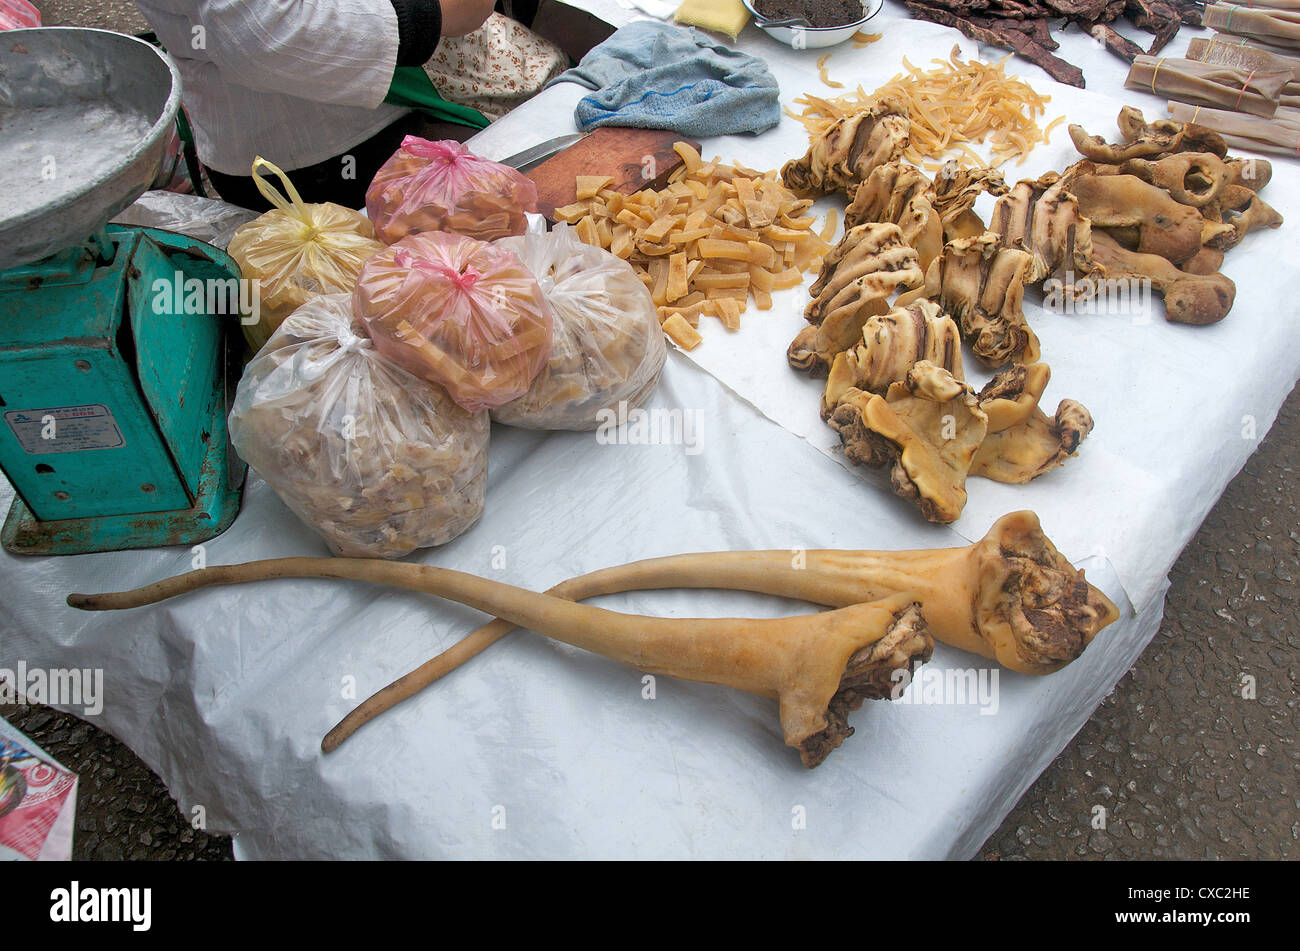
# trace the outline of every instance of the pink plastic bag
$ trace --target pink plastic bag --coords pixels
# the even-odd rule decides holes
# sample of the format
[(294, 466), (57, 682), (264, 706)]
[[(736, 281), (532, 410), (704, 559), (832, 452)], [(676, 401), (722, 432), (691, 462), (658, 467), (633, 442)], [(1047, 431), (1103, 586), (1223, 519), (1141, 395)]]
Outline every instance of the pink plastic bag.
[(23, 0), (0, 0), (0, 31), (38, 27), (42, 25), (40, 12), (31, 4)]
[(413, 233), (444, 231), (488, 241), (510, 235), (523, 234), (526, 228), (525, 213), (536, 211), (536, 184), (513, 168), (475, 156), (466, 146), (454, 141), (433, 142), (408, 135), (397, 152), (379, 169), (366, 193), (366, 210), (381, 241), (391, 244)]
[(552, 342), (552, 314), (536, 279), (513, 251), (459, 235), (433, 232), (411, 235), (371, 257), (362, 268), (353, 294), (354, 312), (362, 319), (378, 351), (413, 374), (443, 385), (456, 403), (470, 411), (494, 408), (521, 397), (547, 362)]

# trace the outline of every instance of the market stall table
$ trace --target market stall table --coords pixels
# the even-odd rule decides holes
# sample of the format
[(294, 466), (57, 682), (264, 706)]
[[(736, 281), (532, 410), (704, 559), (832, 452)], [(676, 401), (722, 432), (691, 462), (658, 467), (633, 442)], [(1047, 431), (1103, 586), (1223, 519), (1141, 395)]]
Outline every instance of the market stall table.
[[(1087, 718), (1158, 630), (1168, 569), (1225, 486), (1264, 435), (1296, 378), (1300, 277), (1288, 264), (1300, 225), (1300, 164), (1279, 159), (1267, 198), (1288, 220), (1281, 230), (1252, 234), (1224, 263), (1238, 290), (1232, 313), (1214, 327), (1169, 326), (1149, 309), (1127, 314), (1053, 315), (1028, 300), (1025, 308), (1053, 370), (1051, 394), (1084, 402), (1098, 428), (1065, 468), (1023, 487), (972, 479), (966, 514), (951, 527), (930, 526), (870, 476), (841, 464), (816, 408), (820, 386), (788, 368), (784, 349), (802, 322), (803, 289), (783, 293), (769, 313), (747, 311), (736, 334), (702, 321), (705, 342), (690, 354), (673, 353), (648, 412), (665, 425), (651, 445), (495, 428), (486, 514), (464, 537), (414, 558), (540, 589), (572, 575), (640, 557), (716, 548), (933, 548), (977, 539), (1000, 514), (1035, 509), (1052, 539), (1123, 611), (1074, 664), (1043, 679), (997, 671), (990, 662), (940, 645), (929, 670), (964, 670), (995, 692), (930, 704), (915, 683), (906, 703), (870, 703), (850, 719), (858, 733), (812, 773), (782, 744), (771, 702), (711, 686), (659, 679), (529, 634), (516, 634), (322, 757), (320, 736), (360, 700), (468, 633), (482, 616), (430, 598), (343, 582), (283, 581), (202, 592), (125, 614), (85, 615), (63, 606), (67, 592), (128, 589), (190, 568), (189, 548), (2, 562), (10, 593), (0, 608), (4, 666), (104, 668), (105, 699), (97, 724), (124, 740), (163, 778), (187, 814), (201, 806), (210, 831), (232, 832), (237, 857), (968, 857)], [(1012, 59), (1010, 68), (1052, 99), (1047, 111), (1109, 137), (1123, 102), (1160, 116), (1164, 102), (1121, 89), (1125, 67), (1086, 37), (1062, 35), (1062, 53), (1085, 69), (1088, 91), (1054, 85), (1032, 65)], [(953, 31), (905, 18), (892, 3), (869, 27), (887, 38), (866, 48), (837, 47), (828, 63), (831, 77), (872, 89), (896, 73), (904, 50), (919, 64), (970, 43)], [(235, 526), (203, 548), (208, 565), (324, 552), (322, 544), (252, 475)], [(480, 134), (471, 145), (498, 158), (570, 129), (579, 87), (557, 85)], [(809, 608), (754, 595), (692, 591), (601, 598), (601, 605), (647, 614), (776, 616)], [(770, 169), (805, 151), (804, 129), (786, 119), (770, 133), (705, 141), (705, 154)], [(738, 45), (769, 60), (786, 104), (803, 92), (823, 93), (812, 51), (790, 51), (749, 27)], [(1008, 178), (1064, 167), (1075, 156), (1063, 128)]]

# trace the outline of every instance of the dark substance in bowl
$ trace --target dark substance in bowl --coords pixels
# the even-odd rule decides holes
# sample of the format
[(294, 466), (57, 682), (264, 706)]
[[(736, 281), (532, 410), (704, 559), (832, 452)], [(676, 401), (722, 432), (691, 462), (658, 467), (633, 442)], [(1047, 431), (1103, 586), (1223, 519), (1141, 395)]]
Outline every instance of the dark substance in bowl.
[(866, 10), (861, 0), (754, 0), (753, 7), (761, 17), (771, 20), (779, 20), (802, 16), (812, 28), (830, 28), (844, 26), (862, 19)]

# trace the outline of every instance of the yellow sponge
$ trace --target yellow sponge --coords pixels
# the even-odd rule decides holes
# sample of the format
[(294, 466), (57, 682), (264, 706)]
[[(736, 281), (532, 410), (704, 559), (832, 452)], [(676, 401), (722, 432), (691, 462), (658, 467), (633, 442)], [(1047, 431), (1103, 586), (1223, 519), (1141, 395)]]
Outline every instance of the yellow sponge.
[(723, 34), (735, 40), (750, 19), (750, 14), (740, 0), (684, 0), (674, 15), (674, 22), (688, 25)]

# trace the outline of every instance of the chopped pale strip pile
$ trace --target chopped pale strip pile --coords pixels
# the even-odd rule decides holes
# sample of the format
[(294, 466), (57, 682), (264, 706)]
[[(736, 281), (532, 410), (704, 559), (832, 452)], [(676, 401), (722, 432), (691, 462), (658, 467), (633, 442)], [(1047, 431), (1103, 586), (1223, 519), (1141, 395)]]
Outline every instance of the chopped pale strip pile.
[(807, 94), (794, 101), (805, 108), (797, 115), (787, 109), (787, 113), (801, 122), (813, 137), (821, 133), (839, 118), (856, 113), (887, 95), (905, 104), (912, 124), (909, 147), (904, 154), (907, 159), (925, 168), (936, 169), (946, 160), (954, 157), (960, 164), (978, 167), (986, 164), (968, 143), (985, 143), (991, 147), (993, 168), (1015, 159), (1021, 164), (1033, 146), (1047, 141), (1045, 132), (1037, 123), (1051, 97), (1040, 95), (1024, 81), (1006, 74), (1005, 65), (1010, 56), (991, 64), (960, 58), (960, 47), (954, 46), (948, 60), (934, 59), (935, 68), (926, 71), (903, 59), (905, 70), (869, 95), (860, 85), (856, 91), (831, 100)]
[[(693, 349), (702, 340), (697, 330), (700, 315), (716, 317), (729, 329), (736, 330), (751, 295), (760, 311), (772, 308), (772, 291), (800, 285), (805, 271), (818, 269), (831, 244), (812, 229), (816, 218), (808, 213), (812, 201), (798, 198), (780, 182), (777, 171), (760, 172), (740, 166), (705, 161), (685, 142), (673, 146), (684, 162), (661, 190), (645, 189), (629, 195), (618, 192), (599, 180), (580, 181), (580, 200), (556, 210), (555, 219), (572, 223), (582, 241), (605, 249), (629, 262), (650, 291), (664, 332), (683, 349)], [(827, 228), (832, 235), (838, 222), (831, 220)]]
[(858, 30), (851, 38), (856, 48), (862, 47), (878, 41), (882, 38), (883, 34), (879, 33), (872, 33), (868, 34)]

